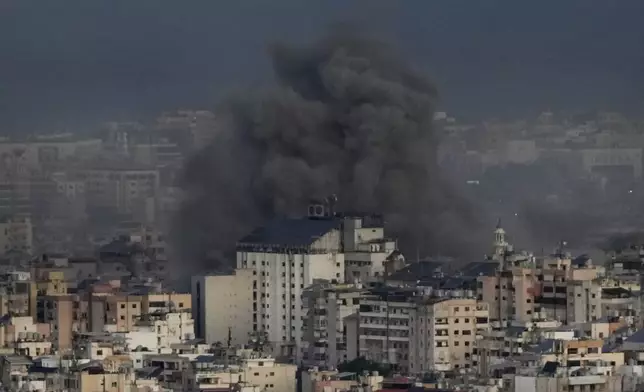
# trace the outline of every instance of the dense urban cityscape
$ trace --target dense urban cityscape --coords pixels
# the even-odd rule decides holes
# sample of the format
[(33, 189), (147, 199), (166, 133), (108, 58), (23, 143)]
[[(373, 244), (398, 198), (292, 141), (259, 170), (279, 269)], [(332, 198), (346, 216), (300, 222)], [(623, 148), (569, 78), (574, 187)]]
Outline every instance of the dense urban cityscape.
[[(546, 249), (521, 249), (502, 219), (488, 221), (487, 242), (478, 259), (460, 260), (443, 256), (404, 253), (385, 230), (386, 223), (379, 211), (357, 214), (338, 210), (336, 196), (312, 202), (298, 217), (277, 217), (236, 240), (231, 272), (201, 273), (181, 290), (173, 277), (173, 262), (166, 234), (183, 196), (175, 181), (189, 155), (207, 143), (218, 118), (210, 111), (183, 110), (162, 115), (150, 123), (107, 123), (92, 135), (51, 134), (1, 140), (0, 251), (2, 258), (0, 348), (2, 352), (0, 381), (6, 390), (53, 391), (399, 391), (442, 390), (513, 391), (639, 391), (643, 383), (644, 346), (641, 293), (644, 247), (633, 239), (598, 252), (591, 242), (568, 243), (564, 237)], [(597, 199), (611, 205), (616, 194), (629, 196), (641, 189), (644, 124), (615, 113), (601, 112), (581, 120), (546, 112), (529, 121), (465, 124), (439, 111), (434, 120), (443, 137), (438, 161), (484, 200), (484, 177), (495, 170), (512, 165), (529, 170), (554, 163), (575, 172), (574, 178), (596, 185)], [(603, 235), (607, 241), (615, 230), (605, 225)]]
[(644, 2), (492, 2), (340, 0), (220, 1), (41, 2), (8, 0), (0, 6), (0, 392), (644, 392), (644, 56)]

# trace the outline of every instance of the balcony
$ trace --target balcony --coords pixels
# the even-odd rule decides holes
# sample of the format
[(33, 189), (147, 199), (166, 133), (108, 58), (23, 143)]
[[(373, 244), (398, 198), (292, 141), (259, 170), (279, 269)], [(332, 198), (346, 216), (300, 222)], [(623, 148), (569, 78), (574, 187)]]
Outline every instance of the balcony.
[(587, 375), (584, 376), (569, 377), (568, 382), (569, 385), (593, 385), (602, 384), (606, 383), (606, 377), (599, 375)]

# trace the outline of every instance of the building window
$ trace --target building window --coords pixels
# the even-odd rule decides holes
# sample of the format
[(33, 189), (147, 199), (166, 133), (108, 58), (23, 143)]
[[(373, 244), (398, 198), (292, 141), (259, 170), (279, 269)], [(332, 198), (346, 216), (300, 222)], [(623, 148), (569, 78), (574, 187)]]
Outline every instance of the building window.
[(120, 304), (120, 308), (123, 309), (125, 309), (125, 304)]
[(97, 350), (97, 355), (102, 356), (103, 354), (103, 350)]

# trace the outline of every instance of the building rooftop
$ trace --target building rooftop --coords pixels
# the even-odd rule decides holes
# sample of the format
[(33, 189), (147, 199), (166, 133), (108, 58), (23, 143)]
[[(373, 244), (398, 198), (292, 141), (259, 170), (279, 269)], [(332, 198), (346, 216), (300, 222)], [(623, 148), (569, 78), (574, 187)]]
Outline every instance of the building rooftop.
[(480, 276), (493, 276), (498, 268), (499, 264), (495, 261), (474, 261), (476, 262), (471, 262), (458, 269), (459, 273), (464, 277), (470, 277), (474, 278)]
[(303, 247), (308, 246), (325, 234), (332, 230), (340, 228), (341, 221), (335, 218), (326, 218), (318, 219), (305, 218), (301, 219), (281, 219), (275, 220), (263, 227), (257, 229), (240, 240), (238, 244), (258, 244), (291, 247)]
[(640, 329), (637, 331), (632, 335), (625, 339), (625, 342), (632, 343), (636, 343), (640, 344), (644, 343), (644, 329)]
[(444, 263), (443, 261), (436, 261), (428, 260), (426, 261), (420, 261), (411, 263), (403, 268), (393, 273), (388, 279), (394, 281), (410, 281), (416, 282), (420, 280), (428, 281), (443, 275)]
[(12, 365), (29, 365), (29, 366), (33, 364), (32, 360), (25, 356), (13, 355), (8, 355), (10, 356), (5, 356), (4, 359)]

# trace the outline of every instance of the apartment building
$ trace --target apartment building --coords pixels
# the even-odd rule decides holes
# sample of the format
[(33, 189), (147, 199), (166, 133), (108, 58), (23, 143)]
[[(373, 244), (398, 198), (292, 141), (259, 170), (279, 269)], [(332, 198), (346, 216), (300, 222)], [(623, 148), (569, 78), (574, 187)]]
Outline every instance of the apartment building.
[(607, 287), (603, 286), (601, 289), (601, 307), (602, 315), (613, 317), (633, 317), (637, 315), (639, 308), (640, 297), (638, 296), (639, 288), (635, 291), (630, 287)]
[(227, 364), (223, 363), (221, 359), (212, 356), (199, 358), (192, 364), (193, 372), (189, 384), (194, 385), (201, 390), (229, 387), (238, 384), (254, 386), (264, 392), (295, 392), (296, 388), (295, 378), (297, 366), (292, 364), (277, 363), (274, 358), (262, 356), (249, 350), (239, 350), (235, 358)]
[[(539, 278), (541, 282), (541, 296), (537, 300), (539, 311), (550, 319), (562, 320), (566, 322), (598, 320), (602, 316), (601, 307), (601, 282), (597, 279), (600, 275), (599, 267), (575, 266), (569, 254), (564, 254), (560, 252), (548, 258), (545, 258), (539, 267)], [(571, 295), (575, 297), (575, 301), (571, 301)], [(570, 306), (577, 307), (569, 310)], [(588, 289), (588, 295), (585, 294)]]
[(143, 312), (143, 296), (139, 295), (120, 294), (116, 294), (105, 297), (105, 316), (106, 324), (114, 325), (114, 332), (126, 332), (132, 330), (139, 319), (140, 319)]
[[(134, 325), (133, 332), (137, 332), (140, 334), (145, 333), (153, 335), (156, 342), (154, 346), (147, 348), (160, 350), (165, 348), (169, 349), (171, 345), (195, 339), (194, 326), (194, 321), (190, 313), (184, 312), (172, 312), (170, 313), (165, 313), (147, 314), (139, 321)], [(132, 348), (140, 346), (132, 336), (125, 335), (126, 339)]]
[(323, 204), (311, 206), (308, 218), (276, 220), (244, 237), (237, 243), (237, 268), (248, 268), (254, 271), (253, 292), (253, 329), (257, 331), (265, 331), (274, 347), (279, 349), (283, 354), (295, 357), (303, 337), (302, 332), (303, 307), (302, 292), (318, 278), (336, 282), (343, 282), (345, 267), (342, 246), (341, 220), (330, 215)]
[(61, 295), (43, 296), (41, 300), (39, 297), (38, 321), (48, 323), (52, 326), (51, 338), (55, 349), (62, 351), (68, 350), (72, 348), (73, 334), (81, 330), (82, 322), (79, 322), (79, 316), (77, 311), (79, 306), (78, 296), (74, 295), (65, 294), (67, 295)]
[(21, 166), (30, 171), (46, 171), (56, 167), (56, 164), (64, 162), (85, 160), (94, 157), (100, 152), (102, 145), (102, 141), (98, 139), (87, 138), (83, 139), (76, 137), (70, 133), (47, 135), (36, 136), (26, 140), (16, 140), (0, 141), (0, 160), (8, 166)]
[(258, 311), (260, 304), (259, 300), (253, 298), (253, 293), (257, 293), (257, 270), (249, 269), (238, 269), (231, 275), (217, 275), (192, 277), (192, 310), (195, 323), (195, 330), (196, 336), (203, 339), (209, 344), (218, 342), (225, 344), (230, 339), (232, 345), (247, 344), (251, 332), (256, 329)]
[(535, 302), (540, 293), (540, 287), (537, 273), (533, 268), (514, 267), (504, 271), (495, 271), (492, 276), (480, 276), (478, 279), (477, 289), (478, 299), (489, 304), (490, 319), (504, 323), (514, 320), (525, 322), (533, 319), (536, 307)]
[(539, 360), (544, 365), (548, 362), (558, 362), (567, 367), (594, 367), (600, 370), (605, 374), (610, 374), (617, 368), (625, 364), (624, 352), (603, 352), (604, 342), (602, 339), (595, 339), (581, 338), (583, 339), (563, 340), (547, 340), (540, 345)]
[(173, 139), (184, 140), (188, 141), (181, 144), (187, 147), (198, 149), (206, 146), (213, 136), (217, 134), (217, 129), (223, 125), (220, 120), (214, 113), (204, 110), (180, 110), (174, 113), (166, 113), (157, 118), (155, 128), (156, 132), (169, 136)]
[(311, 392), (324, 390), (341, 391), (354, 391), (358, 392), (371, 390), (376, 391), (383, 389), (384, 377), (376, 372), (367, 372), (367, 374), (341, 373), (334, 370), (321, 370), (313, 368), (303, 371), (301, 377), (302, 392)]
[(360, 284), (332, 284), (328, 282), (321, 282), (311, 286), (304, 291), (303, 298), (305, 309), (305, 318), (301, 360), (305, 365), (331, 369), (336, 367), (339, 363), (352, 360), (358, 357), (357, 343), (358, 331), (348, 319), (357, 315), (360, 307), (361, 296), (365, 291)]
[(11, 317), (8, 322), (0, 325), (0, 346), (4, 348), (12, 348), (16, 354), (28, 356), (37, 356), (50, 354), (52, 350), (52, 344), (50, 340), (51, 328), (49, 324), (41, 323), (34, 323), (32, 316), (24, 316), (22, 317)]
[(29, 217), (0, 218), (0, 256), (10, 256), (11, 254), (24, 255), (31, 255), (33, 252), (33, 228), (31, 220)]
[(149, 293), (142, 296), (142, 313), (145, 314), (165, 313), (178, 312), (186, 312), (190, 313), (192, 310), (192, 295), (189, 293), (183, 293), (169, 292), (167, 293)]
[(385, 264), (388, 258), (397, 248), (397, 242), (393, 239), (385, 237), (384, 228), (384, 218), (378, 214), (369, 216), (344, 216), (342, 224), (343, 245), (345, 264), (345, 278), (348, 283), (360, 282), (366, 284), (383, 280), (385, 275)]
[(513, 377), (510, 391), (515, 392), (535, 391), (546, 392), (559, 392), (563, 390), (585, 392), (583, 391), (606, 392), (621, 392), (624, 385), (624, 376), (615, 374), (612, 375), (600, 374), (593, 369), (582, 369), (574, 371), (564, 368), (557, 367), (551, 372), (543, 374), (519, 374)]
[(38, 276), (39, 277), (34, 277), (36, 281), (36, 286), (37, 292), (39, 296), (56, 295), (67, 294), (68, 290), (68, 286), (63, 271), (51, 271), (46, 271)]
[(409, 372), (414, 373), (422, 373), (433, 370), (442, 371), (448, 371), (456, 369), (467, 369), (478, 365), (473, 356), (476, 352), (477, 340), (490, 330), (488, 304), (480, 302), (473, 298), (445, 298), (436, 297), (417, 300), (409, 319)]
[(597, 280), (569, 280), (567, 286), (567, 295), (568, 299), (566, 321), (568, 323), (581, 323), (599, 320), (602, 316), (602, 290), (601, 283)]
[(131, 214), (137, 219), (143, 222), (153, 223), (155, 219), (155, 199), (159, 186), (159, 175), (158, 170), (145, 167), (136, 167), (130, 164), (104, 163), (86, 168), (77, 169), (75, 173), (76, 177), (85, 183), (85, 192), (88, 208), (93, 209), (109, 209), (122, 214)]
[(37, 292), (35, 283), (31, 279), (31, 273), (22, 271), (13, 271), (0, 275), (0, 312), (2, 315), (21, 316), (36, 316), (36, 304)]
[(402, 372), (409, 370), (410, 342), (410, 316), (414, 311), (416, 306), (412, 299), (419, 293), (414, 289), (403, 289), (384, 288), (377, 290), (372, 290), (361, 299), (359, 314), (359, 353), (362, 358), (396, 366)]
[(560, 250), (553, 255), (539, 259), (529, 257), (522, 260), (507, 252), (497, 271), (491, 275), (478, 277), (477, 292), (479, 299), (490, 304), (490, 318), (502, 326), (513, 320), (525, 322), (541, 318), (561, 320), (567, 323), (582, 322), (596, 320), (602, 317), (601, 300), (601, 282), (599, 278), (603, 272), (601, 268), (592, 265), (588, 259), (572, 259), (570, 255)]

